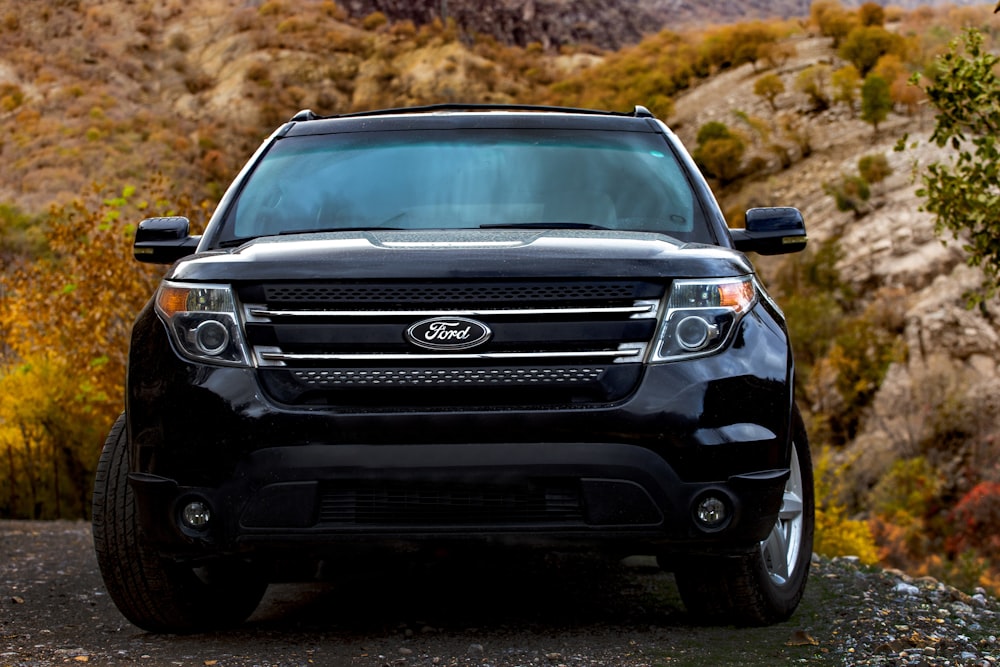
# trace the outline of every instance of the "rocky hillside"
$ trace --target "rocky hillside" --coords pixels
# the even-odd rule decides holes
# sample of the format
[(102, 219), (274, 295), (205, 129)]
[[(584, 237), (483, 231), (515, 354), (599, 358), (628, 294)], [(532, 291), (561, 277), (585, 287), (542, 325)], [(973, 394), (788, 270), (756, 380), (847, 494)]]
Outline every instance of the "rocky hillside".
[[(758, 19), (804, 17), (809, 15), (811, 0), (748, 0), (744, 2), (729, 2), (722, 0), (501, 0), (485, 3), (475, 0), (346, 0), (342, 3), (354, 17), (362, 17), (378, 10), (393, 20), (411, 20), (418, 24), (429, 23), (444, 16), (453, 19), (463, 30), (492, 36), (500, 41), (524, 46), (535, 41), (547, 47), (588, 43), (604, 49), (615, 49), (638, 42), (641, 37), (665, 28), (673, 29)], [(910, 9), (926, 3), (920, 0), (904, 0), (891, 5)], [(849, 0), (841, 4), (849, 7), (861, 5), (865, 0)], [(958, 0), (954, 5), (975, 5), (977, 0)]]
[[(911, 116), (893, 114), (875, 135), (872, 128), (839, 105), (809, 117), (811, 154), (778, 175), (725, 191), (725, 201), (759, 205), (790, 205), (802, 208), (813, 248), (835, 240), (841, 253), (836, 265), (840, 277), (863, 304), (866, 299), (892, 324), (898, 351), (852, 442), (838, 454), (845, 467), (840, 483), (851, 501), (862, 501), (897, 460), (931, 454), (947, 478), (960, 480), (963, 470), (975, 469), (989, 476), (1000, 476), (996, 444), (1000, 439), (1000, 367), (1000, 308), (994, 299), (975, 311), (967, 308), (964, 294), (980, 285), (981, 275), (966, 265), (960, 241), (943, 242), (935, 233), (932, 216), (921, 212), (914, 168), (948, 156), (926, 141), (933, 127), (933, 114), (926, 108)], [(679, 98), (672, 123), (689, 145), (693, 145), (697, 128), (713, 120), (740, 127), (740, 116), (770, 121), (787, 111), (807, 111), (808, 101), (801, 93), (785, 92), (778, 97), (776, 111), (752, 91), (759, 73), (748, 65), (723, 73)], [(872, 199), (861, 215), (840, 211), (825, 187), (843, 174), (857, 173), (859, 157), (874, 154), (885, 155), (893, 173), (874, 188)], [(837, 63), (836, 56), (825, 39), (805, 38), (795, 40), (795, 55), (776, 70), (790, 92), (798, 73), (817, 62)], [(808, 411), (830, 410), (839, 399), (834, 378), (814, 372), (805, 391)], [(777, 273), (776, 262), (761, 260), (766, 272)], [(907, 150), (898, 153), (893, 147), (908, 135)], [(965, 440), (964, 446), (948, 440)]]
[(504, 0), (486, 3), (463, 0), (347, 0), (344, 4), (353, 16), (362, 17), (378, 10), (393, 20), (413, 20), (417, 25), (429, 23), (444, 16), (453, 20), (466, 32), (489, 35), (502, 42), (524, 46), (535, 41), (548, 48), (569, 44), (590, 44), (603, 49), (615, 49), (627, 44), (638, 42), (642, 36), (666, 24), (664, 13), (634, 1), (624, 0)]

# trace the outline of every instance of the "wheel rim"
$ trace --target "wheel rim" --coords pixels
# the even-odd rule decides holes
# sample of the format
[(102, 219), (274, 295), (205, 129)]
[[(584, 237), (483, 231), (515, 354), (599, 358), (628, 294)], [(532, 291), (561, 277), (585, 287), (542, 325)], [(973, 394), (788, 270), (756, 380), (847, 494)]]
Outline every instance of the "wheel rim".
[(796, 447), (793, 442), (791, 456), (790, 475), (785, 485), (782, 503), (778, 517), (768, 537), (760, 543), (764, 563), (768, 576), (778, 586), (787, 584), (795, 573), (802, 544), (802, 536), (804, 523), (803, 480)]

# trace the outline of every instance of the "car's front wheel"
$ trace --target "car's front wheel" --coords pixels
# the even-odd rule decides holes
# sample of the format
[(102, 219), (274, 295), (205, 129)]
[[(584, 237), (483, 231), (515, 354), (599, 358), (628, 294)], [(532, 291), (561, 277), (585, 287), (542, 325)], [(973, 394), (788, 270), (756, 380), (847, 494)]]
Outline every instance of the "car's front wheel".
[(146, 540), (138, 523), (133, 494), (128, 482), (127, 439), (124, 414), (117, 420), (107, 438), (97, 468), (93, 498), (93, 536), (99, 568), (110, 596), (124, 616), (135, 625), (148, 631), (183, 633), (217, 629), (242, 623), (254, 610), (265, 592), (267, 581), (241, 560), (210, 564), (196, 568), (161, 557)]
[(750, 553), (740, 556), (723, 557), (719, 556), (681, 559), (674, 567), (678, 589), (687, 609), (699, 619), (710, 622), (729, 622), (745, 625), (762, 625), (786, 620), (796, 609), (804, 592), (811, 560), (814, 528), (814, 500), (812, 466), (808, 442), (801, 418), (796, 409), (793, 421), (793, 438), (789, 478), (786, 482), (779, 515), (769, 535)]

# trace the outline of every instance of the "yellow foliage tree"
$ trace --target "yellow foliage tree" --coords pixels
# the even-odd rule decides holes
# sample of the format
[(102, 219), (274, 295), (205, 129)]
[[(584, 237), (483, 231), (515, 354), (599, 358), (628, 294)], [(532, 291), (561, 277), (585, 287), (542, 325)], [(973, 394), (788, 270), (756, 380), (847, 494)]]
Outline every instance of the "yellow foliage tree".
[(68, 516), (84, 517), (89, 506), (90, 486), (103, 435), (88, 413), (90, 408), (76, 379), (60, 358), (53, 354), (42, 354), (28, 359), (21, 364), (0, 369), (0, 457), (0, 516), (39, 519), (50, 519)]
[(879, 561), (879, 553), (872, 532), (867, 522), (847, 517), (846, 505), (836, 500), (841, 492), (838, 481), (842, 476), (841, 471), (846, 466), (834, 466), (830, 449), (828, 446), (823, 448), (814, 465), (816, 508), (816, 524), (814, 542), (814, 550), (821, 555), (829, 557), (846, 556), (857, 556), (862, 563), (871, 565)]
[[(178, 210), (162, 195), (141, 201), (129, 187), (116, 196), (100, 198), (100, 188), (93, 189), (90, 203), (81, 200), (51, 209), (45, 223), (49, 254), (3, 277), (0, 286), (0, 384), (4, 398), (0, 413), (0, 456), (6, 456), (9, 488), (0, 490), (0, 514), (21, 517), (85, 516), (89, 509), (88, 496), (94, 464), (105, 434), (121, 409), (130, 328), (137, 311), (151, 295), (160, 276), (159, 272), (134, 261), (130, 252), (137, 218), (170, 214)], [(205, 206), (194, 206), (187, 197), (179, 196), (179, 208), (200, 222)], [(160, 193), (167, 191), (162, 183), (153, 186)]]

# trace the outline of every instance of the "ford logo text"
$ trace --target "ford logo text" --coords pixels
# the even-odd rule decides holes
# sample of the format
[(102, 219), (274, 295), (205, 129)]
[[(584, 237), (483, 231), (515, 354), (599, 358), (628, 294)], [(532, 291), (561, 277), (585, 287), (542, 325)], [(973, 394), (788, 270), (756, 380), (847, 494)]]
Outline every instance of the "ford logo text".
[(488, 341), (492, 337), (492, 332), (488, 326), (475, 320), (459, 317), (436, 317), (415, 323), (406, 330), (406, 338), (415, 345), (429, 350), (462, 350), (472, 348)]

